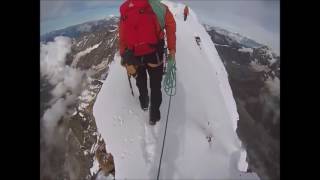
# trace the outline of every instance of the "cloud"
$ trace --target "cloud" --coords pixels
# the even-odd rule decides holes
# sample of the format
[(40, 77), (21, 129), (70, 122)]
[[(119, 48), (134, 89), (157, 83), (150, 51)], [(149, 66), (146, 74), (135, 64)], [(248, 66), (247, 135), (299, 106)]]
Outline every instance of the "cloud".
[(269, 78), (265, 81), (266, 85), (266, 86), (271, 94), (274, 96), (279, 97), (280, 95), (280, 79), (277, 77), (273, 78), (275, 79)]
[(41, 21), (53, 19), (58, 17), (62, 17), (67, 15), (71, 13), (72, 11), (72, 7), (69, 5), (67, 5), (71, 3), (67, 1), (53, 1), (41, 0), (40, 3), (40, 19)]
[(41, 0), (40, 3), (40, 17), (41, 21), (53, 20), (54, 19), (64, 18), (68, 16), (80, 13), (84, 11), (87, 11), (91, 9), (95, 9), (103, 7), (107, 9), (108, 8), (114, 8), (118, 9), (122, 1), (105, 1), (97, 0), (99, 1), (94, 0), (90, 1), (84, 0), (73, 0), (69, 1), (65, 0), (55, 0), (51, 1), (45, 0)]
[(71, 50), (71, 42), (70, 38), (62, 37), (56, 37), (54, 42), (49, 42), (46, 44), (41, 44), (40, 61), (40, 70), (41, 74), (46, 76), (49, 80), (50, 84), (56, 84), (64, 78), (63, 71), (64, 71), (66, 56)]
[(268, 78), (265, 82), (265, 87), (262, 89), (261, 90), (259, 97), (261, 102), (262, 102), (264, 107), (261, 116), (262, 114), (262, 118), (266, 120), (272, 120), (272, 122), (275, 126), (280, 120), (280, 78), (279, 80), (276, 76), (275, 78)]
[(45, 135), (48, 141), (50, 141), (55, 129), (58, 122), (68, 111), (68, 107), (76, 102), (77, 98), (80, 94), (82, 89), (87, 82), (86, 73), (83, 71), (70, 67), (65, 64), (66, 59), (66, 55), (71, 51), (71, 39), (67, 37), (60, 36), (55, 38), (53, 42), (49, 42), (46, 44), (41, 44), (40, 61), (40, 69), (41, 75), (47, 79), (50, 84), (54, 86), (53, 90), (50, 92), (53, 98), (50, 102), (51, 106), (45, 112), (42, 118), (46, 134)]

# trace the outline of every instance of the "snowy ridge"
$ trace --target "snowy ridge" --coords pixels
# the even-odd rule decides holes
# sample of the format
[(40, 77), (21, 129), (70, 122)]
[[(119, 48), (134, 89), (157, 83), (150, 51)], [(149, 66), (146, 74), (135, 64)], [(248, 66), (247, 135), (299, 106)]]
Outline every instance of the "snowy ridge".
[[(193, 21), (189, 22), (191, 27), (195, 28), (199, 31), (194, 34), (200, 37), (201, 38), (203, 51), (205, 51), (206, 55), (212, 66), (215, 69), (216, 75), (218, 79), (221, 92), (225, 100), (226, 105), (230, 116), (233, 121), (233, 127), (235, 131), (237, 127), (237, 121), (239, 120), (239, 116), (237, 110), (236, 104), (232, 94), (232, 92), (228, 79), (228, 74), (224, 66), (212, 41), (211, 42), (211, 38), (208, 33), (207, 35), (206, 29), (199, 23), (197, 16), (191, 8), (189, 8), (189, 11), (190, 17), (188, 17), (193, 19)], [(166, 2), (170, 9), (175, 9), (172, 11), (177, 12), (183, 12), (184, 5), (180, 4), (178, 6), (173, 3), (169, 2)]]
[[(177, 71), (177, 93), (172, 99), (165, 146), (162, 161), (160, 179), (259, 179), (255, 174), (246, 172), (248, 165), (246, 161), (246, 151), (241, 147), (241, 143), (236, 133), (238, 115), (236, 106), (228, 80), (228, 75), (211, 39), (204, 28), (199, 22), (191, 8), (189, 18), (185, 23), (182, 18), (184, 5), (167, 1), (163, 1), (175, 15), (177, 26), (177, 51), (176, 55)], [(157, 175), (169, 99), (163, 91), (163, 100), (160, 109), (162, 119), (154, 126), (149, 126), (148, 121), (148, 113), (141, 110), (138, 98), (139, 93), (135, 83), (135, 79), (131, 79), (135, 96), (131, 96), (126, 71), (120, 64), (120, 58), (118, 52), (114, 58), (114, 62), (110, 64), (109, 74), (102, 87), (93, 108), (93, 113), (95, 117), (98, 130), (106, 142), (107, 149), (113, 154), (115, 163), (115, 179), (155, 179)], [(195, 36), (199, 36), (201, 40), (200, 47), (196, 43)]]

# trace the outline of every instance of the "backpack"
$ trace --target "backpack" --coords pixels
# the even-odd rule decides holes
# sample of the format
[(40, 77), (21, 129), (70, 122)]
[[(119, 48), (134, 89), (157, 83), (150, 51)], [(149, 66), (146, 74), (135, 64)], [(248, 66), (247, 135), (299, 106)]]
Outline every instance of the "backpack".
[(148, 54), (156, 51), (156, 47), (160, 40), (159, 36), (160, 32), (157, 32), (157, 25), (158, 21), (157, 16), (153, 10), (151, 5), (149, 4), (148, 0), (128, 0), (120, 7), (121, 21), (122, 24), (123, 38), (127, 45), (128, 49), (132, 50), (135, 56), (140, 56)]

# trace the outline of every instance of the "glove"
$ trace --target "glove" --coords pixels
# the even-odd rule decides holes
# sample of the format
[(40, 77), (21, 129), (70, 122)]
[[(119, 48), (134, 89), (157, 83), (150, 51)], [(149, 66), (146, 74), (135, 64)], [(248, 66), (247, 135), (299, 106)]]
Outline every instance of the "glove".
[(125, 65), (128, 75), (130, 75), (134, 77), (136, 76), (136, 67), (133, 65), (126, 65), (128, 64)]
[(170, 59), (174, 61), (175, 63), (175, 51), (174, 50), (170, 50), (169, 52), (168, 59), (169, 57), (169, 61)]

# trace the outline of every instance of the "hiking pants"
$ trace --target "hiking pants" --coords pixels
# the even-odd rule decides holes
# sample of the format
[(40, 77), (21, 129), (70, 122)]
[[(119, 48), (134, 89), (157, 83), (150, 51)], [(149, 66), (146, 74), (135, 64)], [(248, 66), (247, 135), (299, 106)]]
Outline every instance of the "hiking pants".
[(162, 100), (161, 85), (163, 73), (163, 64), (157, 67), (153, 68), (145, 64), (146, 65), (140, 65), (137, 70), (136, 84), (139, 90), (140, 96), (146, 97), (148, 95), (147, 78), (147, 72), (148, 70), (151, 93), (150, 110), (153, 112), (159, 111), (159, 110)]

